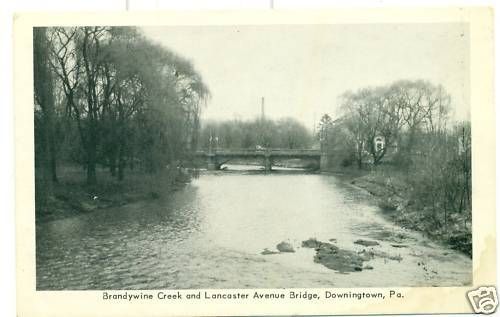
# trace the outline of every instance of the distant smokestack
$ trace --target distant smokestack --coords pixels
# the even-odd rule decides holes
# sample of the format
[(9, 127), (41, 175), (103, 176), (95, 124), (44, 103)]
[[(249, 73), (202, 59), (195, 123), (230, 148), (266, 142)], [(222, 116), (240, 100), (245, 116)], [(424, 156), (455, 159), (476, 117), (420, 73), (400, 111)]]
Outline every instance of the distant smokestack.
[(265, 110), (264, 97), (261, 97), (261, 120), (264, 120), (265, 118)]
[(313, 135), (316, 135), (316, 112), (314, 112), (313, 115)]

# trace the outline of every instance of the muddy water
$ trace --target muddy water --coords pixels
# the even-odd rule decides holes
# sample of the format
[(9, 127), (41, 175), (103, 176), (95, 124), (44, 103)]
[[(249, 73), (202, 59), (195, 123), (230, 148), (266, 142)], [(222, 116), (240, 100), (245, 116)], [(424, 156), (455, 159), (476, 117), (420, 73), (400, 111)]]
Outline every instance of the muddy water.
[[(386, 220), (364, 191), (343, 182), (333, 176), (287, 171), (264, 174), (258, 172), (228, 171), (204, 174), (168, 198), (134, 204), (37, 225), (37, 289), (159, 289), (188, 288), (266, 288), (299, 287), (442, 286), (471, 284), (471, 261), (468, 257), (432, 242), (415, 232), (403, 229)], [(315, 250), (301, 247), (301, 242), (312, 237), (326, 242), (330, 240), (340, 248), (355, 251), (370, 250), (387, 256), (378, 256), (365, 263), (374, 269), (346, 274), (337, 272), (313, 261)], [(280, 241), (289, 241), (297, 252), (268, 255), (259, 254), (266, 248), (273, 250)], [(359, 239), (377, 241), (379, 246), (367, 247), (353, 243)]]

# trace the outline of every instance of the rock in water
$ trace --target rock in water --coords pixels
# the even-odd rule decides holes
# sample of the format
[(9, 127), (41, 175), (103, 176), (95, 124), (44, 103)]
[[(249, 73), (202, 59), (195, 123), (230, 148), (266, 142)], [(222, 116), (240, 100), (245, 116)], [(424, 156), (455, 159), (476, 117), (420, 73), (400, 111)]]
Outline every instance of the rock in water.
[(370, 246), (375, 246), (379, 245), (379, 243), (375, 241), (363, 240), (364, 239), (359, 239), (355, 241), (354, 244), (357, 244), (362, 245), (367, 247)]
[(364, 261), (368, 261), (374, 258), (374, 253), (370, 251), (363, 250), (360, 252), (358, 252), (358, 254), (363, 260)]
[(364, 259), (357, 254), (358, 253), (352, 251), (332, 248), (325, 248), (321, 247), (323, 248), (318, 249), (315, 258), (314, 256), (314, 261), (323, 265), (330, 269), (332, 269), (342, 273), (353, 272), (358, 271), (362, 271)]
[(276, 248), (281, 252), (295, 252), (294, 248), (293, 247), (290, 243), (284, 241), (280, 243), (279, 243)]
[(315, 238), (310, 238), (307, 240), (302, 241), (302, 247), (311, 248), (318, 248), (321, 244), (322, 243)]
[(391, 244), (392, 247), (399, 248), (407, 248), (408, 246), (409, 245), (399, 244)]
[(340, 249), (340, 248), (333, 244), (319, 241), (314, 238), (311, 238), (302, 242), (302, 247), (313, 248), (316, 250), (316, 254), (314, 258), (314, 261), (321, 264), (330, 269), (343, 273), (354, 272), (363, 270), (363, 262), (371, 259), (372, 257), (362, 251), (361, 255), (353, 251)]
[(263, 255), (265, 255), (278, 254), (279, 252), (268, 250), (270, 249), (266, 248), (260, 253)]

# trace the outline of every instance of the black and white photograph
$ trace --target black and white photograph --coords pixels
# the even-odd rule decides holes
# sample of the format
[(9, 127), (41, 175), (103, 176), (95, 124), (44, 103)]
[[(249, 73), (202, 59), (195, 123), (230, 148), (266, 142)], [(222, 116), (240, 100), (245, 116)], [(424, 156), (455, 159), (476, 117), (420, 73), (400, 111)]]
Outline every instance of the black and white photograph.
[(469, 62), (469, 29), (467, 23), (386, 24), (170, 26), (119, 26), (33, 27), (33, 44), (36, 240), (36, 290), (206, 289), (354, 287), (465, 286), (472, 284), (472, 188)]
[(493, 313), (498, 305), (496, 285), (495, 180), (495, 119), (494, 115), (492, 9), (455, 7), (444, 9), (352, 9), (324, 11), (229, 11), (105, 13), (22, 13), (14, 18), (15, 201), (17, 310), (19, 316), (160, 316), (283, 315)]

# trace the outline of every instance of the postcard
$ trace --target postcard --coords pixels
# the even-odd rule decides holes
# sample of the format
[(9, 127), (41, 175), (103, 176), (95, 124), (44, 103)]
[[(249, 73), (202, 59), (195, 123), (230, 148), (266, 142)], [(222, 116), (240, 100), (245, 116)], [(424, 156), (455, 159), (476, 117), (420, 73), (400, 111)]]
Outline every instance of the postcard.
[(453, 7), (437, 9), (409, 8), (310, 10), (142, 12), (133, 13), (19, 13), (14, 18), (15, 95), (17, 295), (19, 316), (124, 316), (323, 315), (453, 313), (493, 313), (497, 306), (495, 244), (495, 130), (493, 96), (493, 12), (491, 8)]

